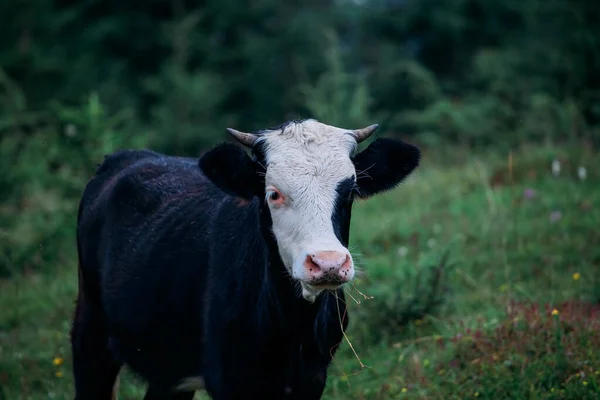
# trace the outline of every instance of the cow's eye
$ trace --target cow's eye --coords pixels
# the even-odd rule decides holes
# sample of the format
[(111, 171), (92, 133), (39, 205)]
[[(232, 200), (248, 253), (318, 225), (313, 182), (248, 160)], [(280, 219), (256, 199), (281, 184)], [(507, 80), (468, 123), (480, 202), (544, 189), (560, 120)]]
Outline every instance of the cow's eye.
[(279, 206), (285, 203), (285, 198), (278, 189), (272, 186), (271, 186), (267, 188), (266, 193), (266, 198), (270, 204), (274, 205), (275, 206)]

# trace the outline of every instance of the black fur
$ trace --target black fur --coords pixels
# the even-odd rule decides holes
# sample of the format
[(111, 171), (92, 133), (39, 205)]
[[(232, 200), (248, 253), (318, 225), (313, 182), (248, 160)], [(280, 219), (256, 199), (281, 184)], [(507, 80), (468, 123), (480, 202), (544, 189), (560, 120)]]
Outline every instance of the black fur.
[(354, 177), (350, 177), (338, 183), (336, 191), (336, 202), (332, 218), (333, 229), (336, 236), (342, 245), (347, 247), (349, 242), (349, 235), (351, 215), (351, 210), (353, 202), (353, 198), (356, 190)]
[(358, 195), (362, 198), (366, 198), (383, 191), (392, 189), (405, 179), (419, 164), (421, 155), (420, 151), (416, 146), (397, 140), (382, 138), (378, 138), (373, 142), (363, 151), (357, 154), (354, 158), (354, 162), (357, 175), (357, 183), (359, 187), (359, 191)]
[[(181, 378), (203, 376), (209, 394), (216, 400), (248, 398), (281, 399), (320, 399), (327, 379), (327, 369), (342, 339), (341, 317), (344, 330), (348, 323), (343, 292), (323, 293), (312, 304), (303, 299), (282, 264), (271, 228), (271, 216), (263, 199), (264, 183), (264, 160), (258, 147), (252, 159), (238, 146), (224, 144), (206, 153), (199, 160), (167, 156), (149, 151), (120, 151), (106, 158), (86, 187), (79, 208), (77, 234), (79, 262), (79, 290), (72, 332), (76, 399), (109, 399), (114, 380), (121, 366), (127, 364), (149, 383), (147, 398), (192, 398), (192, 393), (175, 394), (169, 391)], [(376, 164), (374, 179), (364, 191), (385, 187), (400, 175), (378, 162), (397, 164), (398, 153), (388, 151), (389, 146), (368, 148), (366, 155), (357, 154), (358, 163)], [(345, 246), (348, 242), (352, 185), (344, 180), (339, 186), (339, 200), (332, 221)], [(393, 177), (385, 176), (386, 168)]]
[(210, 180), (216, 185), (231, 195), (249, 199), (259, 194), (263, 189), (261, 185), (260, 173), (266, 172), (260, 165), (249, 158), (245, 151), (238, 146), (233, 144), (222, 144), (204, 154), (199, 161), (199, 167)]

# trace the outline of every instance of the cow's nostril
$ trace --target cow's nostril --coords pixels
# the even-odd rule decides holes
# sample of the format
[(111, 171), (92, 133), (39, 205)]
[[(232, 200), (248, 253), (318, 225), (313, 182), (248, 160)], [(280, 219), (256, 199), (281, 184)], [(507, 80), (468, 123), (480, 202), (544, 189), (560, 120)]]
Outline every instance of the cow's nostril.
[(321, 268), (321, 266), (315, 260), (314, 256), (312, 255), (308, 255), (305, 260), (304, 267), (307, 272), (309, 276), (315, 278), (321, 275), (326, 271)]

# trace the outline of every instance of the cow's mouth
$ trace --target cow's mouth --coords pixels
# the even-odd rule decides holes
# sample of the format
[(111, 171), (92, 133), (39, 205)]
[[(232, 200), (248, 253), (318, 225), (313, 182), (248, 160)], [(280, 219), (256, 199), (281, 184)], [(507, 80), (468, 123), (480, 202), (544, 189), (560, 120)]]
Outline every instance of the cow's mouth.
[(303, 298), (310, 302), (314, 302), (319, 294), (326, 291), (333, 292), (342, 287), (345, 282), (333, 282), (329, 281), (325, 282), (305, 282), (301, 281), (302, 293)]
[(307, 284), (314, 288), (320, 290), (328, 290), (332, 291), (337, 289), (341, 287), (345, 282), (339, 281), (341, 282), (332, 282), (312, 283)]

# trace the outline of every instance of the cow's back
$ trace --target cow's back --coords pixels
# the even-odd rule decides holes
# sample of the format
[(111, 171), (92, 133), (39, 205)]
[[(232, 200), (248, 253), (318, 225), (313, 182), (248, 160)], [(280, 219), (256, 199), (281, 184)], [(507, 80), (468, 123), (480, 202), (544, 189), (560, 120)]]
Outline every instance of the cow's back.
[[(209, 229), (209, 221), (223, 196), (202, 174), (197, 164), (198, 160), (165, 156), (149, 151), (121, 151), (106, 158), (86, 188), (81, 202), (77, 233), (82, 276), (88, 297), (97, 303), (105, 316), (110, 337), (109, 345), (118, 358), (129, 364), (140, 374), (153, 381), (171, 385), (176, 376), (199, 373), (202, 319), (189, 317), (202, 315), (201, 296), (195, 297), (204, 291)], [(159, 371), (148, 366), (164, 365), (165, 370)], [(190, 356), (196, 352), (196, 357), (177, 358), (182, 354)]]

